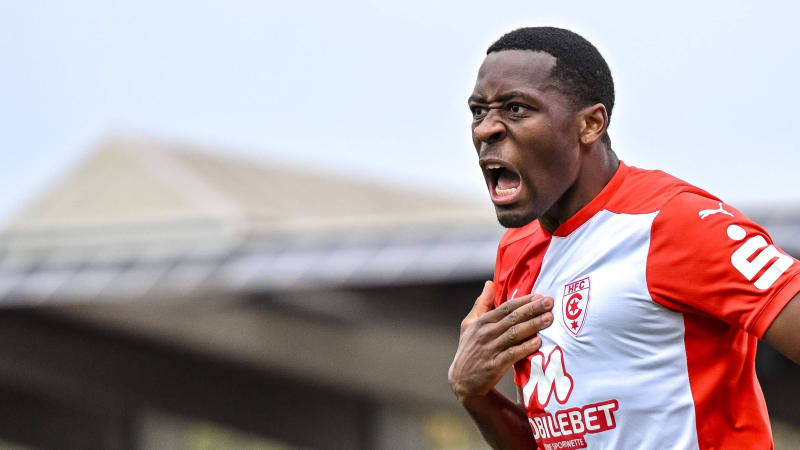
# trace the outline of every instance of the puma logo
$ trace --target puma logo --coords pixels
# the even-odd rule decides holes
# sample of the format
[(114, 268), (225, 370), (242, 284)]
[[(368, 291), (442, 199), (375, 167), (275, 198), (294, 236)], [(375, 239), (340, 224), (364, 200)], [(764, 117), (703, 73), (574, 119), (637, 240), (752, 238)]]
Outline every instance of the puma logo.
[(726, 214), (732, 217), (734, 217), (734, 215), (729, 212), (724, 210), (720, 201), (719, 204), (719, 208), (717, 209), (708, 209), (699, 211), (699, 215), (701, 219), (704, 219), (709, 216), (715, 214), (719, 213)]

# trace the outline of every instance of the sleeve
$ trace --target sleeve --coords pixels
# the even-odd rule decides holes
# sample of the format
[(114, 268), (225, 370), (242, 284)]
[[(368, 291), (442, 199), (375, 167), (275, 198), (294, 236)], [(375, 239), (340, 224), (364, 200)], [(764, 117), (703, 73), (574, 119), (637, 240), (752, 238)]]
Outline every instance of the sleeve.
[(677, 311), (713, 317), (744, 330), (761, 338), (775, 318), (800, 289), (800, 265), (798, 261), (777, 248), (765, 230), (734, 208), (717, 200), (694, 193), (685, 192), (677, 195), (665, 204), (653, 222), (647, 265), (648, 289), (653, 300), (666, 307)]

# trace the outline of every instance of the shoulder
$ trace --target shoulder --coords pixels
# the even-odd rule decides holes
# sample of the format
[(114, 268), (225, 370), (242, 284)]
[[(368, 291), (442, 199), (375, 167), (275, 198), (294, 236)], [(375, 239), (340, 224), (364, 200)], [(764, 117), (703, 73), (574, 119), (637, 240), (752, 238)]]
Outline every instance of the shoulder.
[(715, 317), (758, 336), (762, 335), (779, 310), (796, 293), (800, 268), (794, 259), (776, 247), (766, 230), (738, 210), (714, 197), (692, 192), (682, 192), (665, 201), (652, 224), (646, 271), (649, 291), (656, 302), (673, 309)]
[(494, 281), (497, 286), (496, 290), (495, 305), (501, 304), (507, 296), (505, 291), (507, 281), (519, 267), (525, 268), (533, 260), (541, 261), (548, 240), (537, 221), (534, 221), (520, 228), (508, 229), (502, 237), (498, 247), (494, 273)]
[(540, 229), (539, 220), (535, 220), (524, 226), (519, 228), (510, 228), (505, 231), (498, 245), (500, 249), (510, 246), (527, 238), (537, 233)]
[(495, 282), (503, 282), (516, 263), (530, 245), (532, 241), (541, 236), (541, 228), (537, 220), (536, 220), (520, 228), (513, 228), (509, 229), (505, 232), (498, 245), (495, 269)]
[(708, 273), (711, 267), (724, 267), (738, 246), (737, 231), (731, 237), (731, 230), (741, 230), (747, 234), (757, 234), (769, 239), (765, 230), (735, 208), (710, 195), (693, 192), (679, 192), (664, 201), (660, 206), (652, 223), (650, 234), (649, 266), (664, 265), (663, 269), (668, 273), (675, 273), (675, 264), (679, 263), (684, 267), (692, 267), (694, 271), (702, 271)]
[(688, 194), (700, 198), (706, 198), (712, 200), (718, 200), (716, 197), (702, 189), (660, 170), (651, 170), (643, 169), (632, 166), (625, 166), (626, 174), (616, 194), (608, 203), (605, 208), (612, 212), (636, 214), (650, 213), (659, 211), (679, 197), (685, 197), (680, 194)]

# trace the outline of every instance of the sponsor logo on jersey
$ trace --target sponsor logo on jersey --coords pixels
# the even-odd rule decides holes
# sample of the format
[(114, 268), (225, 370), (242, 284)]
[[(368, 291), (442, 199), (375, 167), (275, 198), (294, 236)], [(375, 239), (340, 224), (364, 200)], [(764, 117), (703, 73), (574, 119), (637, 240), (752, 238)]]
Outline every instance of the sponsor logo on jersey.
[(718, 202), (719, 207), (716, 209), (710, 209), (702, 210), (698, 212), (700, 219), (704, 219), (709, 216), (715, 214), (724, 214), (734, 218), (733, 214), (723, 209), (723, 205), (722, 202)]
[(616, 428), (615, 412), (620, 408), (616, 399), (556, 411), (552, 413), (544, 410), (553, 397), (560, 404), (565, 404), (573, 391), (574, 381), (566, 368), (564, 353), (560, 347), (555, 346), (547, 357), (540, 351), (529, 357), (529, 377), (522, 390), (524, 404), (528, 413), (531, 428), (540, 448), (547, 450), (578, 448), (587, 448), (585, 435), (601, 432)]
[(574, 336), (578, 336), (584, 325), (586, 319), (590, 296), (590, 278), (586, 277), (569, 283), (564, 286), (564, 292), (562, 298), (562, 320), (565, 326)]
[[(766, 267), (766, 270), (754, 281), (754, 286), (759, 289), (765, 290), (772, 286), (775, 282), (794, 262), (792, 258), (780, 252), (774, 245), (768, 244), (765, 238), (760, 235), (756, 235), (746, 240), (731, 256), (731, 263), (747, 280), (751, 280)], [(733, 224), (728, 226), (726, 232), (729, 238), (735, 241), (742, 241), (748, 235), (743, 227)]]
[(541, 351), (534, 353), (530, 358), (530, 371), (529, 380), (523, 388), (523, 401), (526, 407), (530, 406), (531, 399), (535, 402), (536, 409), (544, 409), (550, 401), (554, 390), (556, 399), (561, 404), (566, 403), (572, 391), (573, 385), (572, 377), (567, 373), (561, 348), (557, 346), (550, 353), (546, 359)]

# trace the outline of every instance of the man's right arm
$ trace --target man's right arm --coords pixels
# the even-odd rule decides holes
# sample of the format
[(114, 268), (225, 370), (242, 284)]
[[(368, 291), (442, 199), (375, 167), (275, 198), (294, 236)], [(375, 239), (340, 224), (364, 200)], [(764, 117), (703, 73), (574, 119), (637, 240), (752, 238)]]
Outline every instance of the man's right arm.
[(531, 449), (536, 447), (526, 414), (522, 407), (505, 397), (493, 388), (514, 363), (536, 352), (541, 345), (541, 340), (537, 335), (538, 331), (550, 325), (553, 319), (551, 311), (553, 300), (535, 294), (508, 301), (493, 311), (494, 286), (492, 282), (487, 282), (482, 293), (476, 301), (474, 306), (462, 323), (458, 349), (448, 374), (450, 383), (458, 400), (473, 418), (487, 442), (495, 449)]

